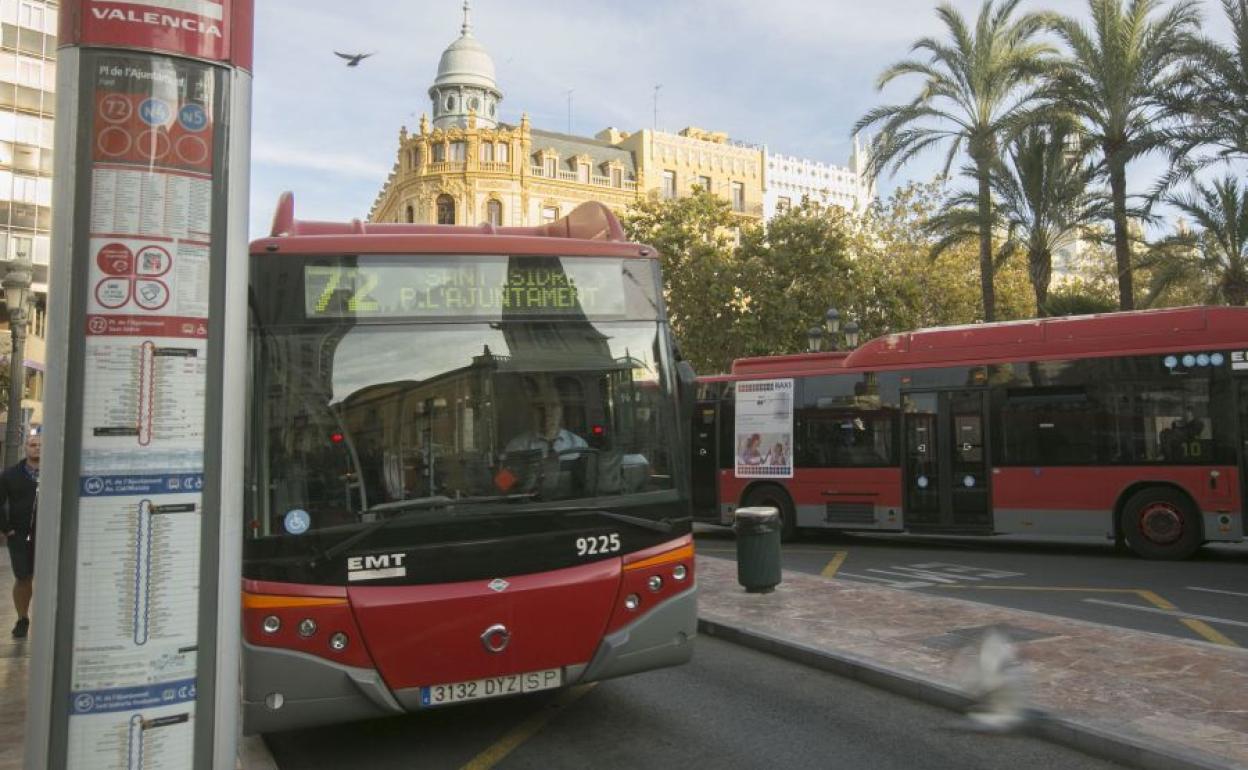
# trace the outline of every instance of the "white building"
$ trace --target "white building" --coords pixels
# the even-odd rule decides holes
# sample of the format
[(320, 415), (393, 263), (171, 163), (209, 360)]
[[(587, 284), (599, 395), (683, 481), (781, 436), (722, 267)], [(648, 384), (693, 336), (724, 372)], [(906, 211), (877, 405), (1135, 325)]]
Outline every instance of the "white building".
[[(23, 422), (40, 424), (44, 381), (47, 281), (50, 252), (53, 128), (55, 100), (57, 33), (59, 4), (58, 0), (0, 0), (0, 191), (0, 278), (16, 265), (32, 272), (33, 285), (26, 317), (27, 331), (24, 354)], [(9, 313), (0, 294), (0, 364), (8, 369), (10, 349)]]
[(838, 206), (848, 211), (859, 212), (864, 211), (876, 197), (875, 183), (863, 174), (867, 156), (856, 135), (848, 167), (844, 167), (782, 154), (773, 154), (765, 146), (763, 218), (768, 220), (777, 213), (790, 207), (800, 205), (805, 197), (826, 206)]

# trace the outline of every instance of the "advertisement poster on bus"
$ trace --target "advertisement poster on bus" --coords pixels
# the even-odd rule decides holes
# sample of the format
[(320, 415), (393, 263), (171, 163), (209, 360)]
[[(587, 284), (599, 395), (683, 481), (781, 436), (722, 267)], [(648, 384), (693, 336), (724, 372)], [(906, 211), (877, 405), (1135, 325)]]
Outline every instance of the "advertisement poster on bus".
[(791, 478), (793, 474), (792, 450), (793, 444), (793, 398), (794, 380), (790, 379), (738, 382), (735, 393), (735, 474), (737, 478)]

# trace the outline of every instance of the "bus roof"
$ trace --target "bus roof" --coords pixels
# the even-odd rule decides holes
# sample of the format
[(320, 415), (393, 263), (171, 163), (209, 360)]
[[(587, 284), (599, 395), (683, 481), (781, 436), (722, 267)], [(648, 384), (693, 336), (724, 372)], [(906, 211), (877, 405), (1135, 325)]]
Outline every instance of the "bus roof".
[(730, 374), (701, 378), (708, 381), (808, 374), (996, 363), (1012, 361), (1090, 357), (1103, 354), (1128, 355), (1238, 347), (1248, 347), (1248, 308), (1200, 306), (930, 328), (886, 335), (869, 341), (852, 351), (744, 358), (734, 360)]
[(293, 194), (285, 191), (280, 197), (269, 236), (252, 241), (250, 250), (252, 255), (283, 253), (306, 255), (410, 253), (473, 254), (530, 254), (658, 258), (651, 247), (629, 242), (617, 217), (602, 203), (593, 201), (580, 204), (567, 215), (553, 222), (533, 227), (498, 227), (485, 223), (475, 226), (386, 223), (367, 223), (356, 219), (345, 223), (295, 219)]

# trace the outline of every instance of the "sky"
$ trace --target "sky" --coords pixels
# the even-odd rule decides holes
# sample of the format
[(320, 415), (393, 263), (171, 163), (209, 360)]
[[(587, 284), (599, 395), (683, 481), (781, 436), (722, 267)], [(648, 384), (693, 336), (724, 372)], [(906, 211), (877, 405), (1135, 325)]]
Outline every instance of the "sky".
[[(657, 128), (674, 132), (691, 125), (726, 132), (734, 139), (767, 144), (769, 150), (845, 166), (852, 146), (851, 127), (869, 108), (910, 98), (918, 86), (917, 78), (899, 80), (880, 93), (873, 83), (883, 68), (907, 55), (910, 45), (921, 36), (942, 34), (932, 0), (644, 0), (472, 0), (473, 34), (492, 55), (502, 93), (501, 120), (515, 124), (526, 111), (536, 128), (565, 132), (571, 127), (571, 133), (590, 136), (611, 125), (629, 132), (655, 126), (655, 88), (658, 84)], [(462, 0), (257, 0), (250, 231), (254, 238), (267, 233), (279, 192), (294, 191), (297, 218), (343, 220), (366, 217), (395, 160), (400, 126), (417, 127), (421, 113), (430, 113), (428, 94), (442, 51), (460, 35)], [(879, 183), (881, 194), (911, 180), (929, 181), (939, 170), (944, 152), (937, 148)], [(1023, 0), (1021, 11), (1052, 10), (1087, 20), (1087, 0)], [(1230, 29), (1216, 0), (1204, 0), (1205, 33), (1226, 41)], [(1147, 190), (1161, 165), (1145, 160), (1128, 170), (1132, 192)], [(333, 51), (376, 52), (352, 69)], [(968, 18), (977, 14), (981, 0), (949, 0)]]

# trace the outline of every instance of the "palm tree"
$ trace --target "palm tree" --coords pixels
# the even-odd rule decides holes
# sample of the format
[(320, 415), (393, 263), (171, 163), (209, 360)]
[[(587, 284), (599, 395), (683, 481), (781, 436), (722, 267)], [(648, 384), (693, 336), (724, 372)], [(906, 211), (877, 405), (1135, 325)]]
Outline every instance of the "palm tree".
[(1044, 27), (1046, 16), (1031, 14), (1013, 17), (1020, 0), (984, 0), (974, 27), (970, 29), (961, 14), (945, 1), (935, 10), (947, 33), (947, 40), (925, 37), (912, 44), (911, 53), (927, 53), (926, 60), (908, 59), (891, 65), (877, 79), (878, 90), (900, 77), (914, 74), (926, 79), (917, 96), (907, 103), (876, 107), (865, 114), (854, 127), (855, 133), (874, 125), (879, 129), (866, 170), (873, 177), (889, 166), (895, 172), (924, 150), (947, 141), (950, 145), (944, 166), (945, 174), (964, 147), (970, 160), (969, 171), (977, 183), (976, 207), (980, 257), (980, 276), (985, 320), (995, 320), (990, 173), (1001, 143), (1040, 108), (1039, 95), (1029, 86), (1045, 73), (1053, 48), (1034, 39)]
[[(991, 189), (996, 202), (993, 225), (1006, 235), (994, 259), (998, 264), (1018, 252), (1025, 252), (1038, 314), (1048, 315), (1048, 292), (1051, 281), (1053, 256), (1056, 251), (1074, 244), (1096, 222), (1106, 218), (1108, 207), (1105, 197), (1089, 190), (1096, 172), (1092, 165), (1083, 161), (1078, 149), (1078, 133), (1072, 122), (1059, 120), (1047, 125), (1034, 125), (1015, 138), (1007, 147), (1007, 163), (999, 163), (992, 176)], [(934, 256), (958, 241), (967, 239), (975, 219), (974, 195), (955, 196), (928, 224), (929, 231), (940, 236), (933, 248)]]
[(1172, 90), (1186, 53), (1194, 49), (1195, 30), (1199, 20), (1198, 0), (1178, 0), (1164, 12), (1161, 0), (1088, 0), (1092, 18), (1091, 30), (1071, 18), (1054, 16), (1052, 27), (1069, 48), (1069, 57), (1062, 60), (1053, 79), (1054, 101), (1084, 120), (1091, 141), (1100, 149), (1102, 168), (1109, 181), (1120, 308), (1127, 311), (1134, 307), (1131, 255), (1128, 227), (1126, 167), (1130, 161), (1165, 146), (1168, 136), (1162, 121), (1162, 103), (1166, 94)]
[(1214, 278), (1208, 300), (1221, 300), (1233, 305), (1248, 305), (1248, 187), (1241, 188), (1237, 178), (1231, 173), (1207, 186), (1198, 182), (1193, 184), (1193, 194), (1168, 194), (1164, 200), (1197, 224), (1198, 230), (1174, 235), (1160, 243), (1156, 250), (1159, 257), (1150, 293), (1155, 296), (1176, 282), (1194, 277), (1201, 279)]
[[(1202, 38), (1196, 41), (1183, 77), (1166, 99), (1166, 115), (1179, 122), (1170, 133), (1172, 163), (1176, 168), (1161, 185), (1162, 189), (1195, 171), (1219, 161), (1248, 158), (1248, 0), (1222, 0), (1223, 9), (1232, 27), (1233, 45), (1227, 49), (1212, 39)], [(1213, 151), (1209, 156), (1195, 156), (1193, 151), (1205, 146)]]

